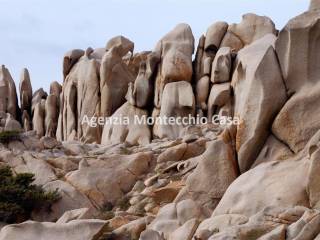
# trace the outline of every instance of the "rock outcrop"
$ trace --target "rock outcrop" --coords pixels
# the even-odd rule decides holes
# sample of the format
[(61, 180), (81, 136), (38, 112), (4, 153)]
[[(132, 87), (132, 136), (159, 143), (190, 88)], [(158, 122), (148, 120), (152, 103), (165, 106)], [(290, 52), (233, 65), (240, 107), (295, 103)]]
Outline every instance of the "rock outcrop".
[[(0, 69), (0, 168), (7, 165), (15, 173), (34, 173), (33, 183), (47, 191), (58, 191), (60, 199), (45, 208), (35, 208), (30, 215), (31, 221), (15, 224), (0, 223), (0, 240), (41, 239), (101, 240), (110, 239), (128, 240), (132, 239), (149, 240), (307, 240), (320, 239), (320, 120), (319, 103), (320, 99), (319, 36), (320, 2), (312, 0), (308, 11), (294, 18), (279, 32), (270, 18), (247, 13), (239, 24), (213, 23), (200, 38), (194, 57), (194, 38), (189, 24), (179, 24), (159, 41), (153, 51), (134, 52), (134, 43), (126, 37), (118, 36), (110, 39), (105, 47), (70, 50), (63, 58), (63, 83), (51, 82), (49, 95), (41, 88), (33, 92), (28, 69), (22, 69), (19, 88), (20, 108), (18, 104), (15, 84), (7, 68), (3, 64)], [(3, 205), (0, 195), (0, 221), (4, 221), (1, 209)]]

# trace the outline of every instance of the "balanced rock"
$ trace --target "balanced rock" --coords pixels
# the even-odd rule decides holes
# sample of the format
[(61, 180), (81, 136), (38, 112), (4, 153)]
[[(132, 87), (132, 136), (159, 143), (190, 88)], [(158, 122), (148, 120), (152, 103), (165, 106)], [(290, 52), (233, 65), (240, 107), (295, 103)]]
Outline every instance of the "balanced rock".
[(229, 47), (234, 50), (237, 51), (246, 46), (268, 34), (276, 34), (275, 24), (273, 22), (270, 18), (263, 16), (259, 16), (255, 14), (250, 13), (243, 15), (242, 22), (238, 24), (233, 24), (229, 26), (227, 33), (221, 43), (221, 47)]
[(214, 60), (212, 64), (211, 82), (216, 83), (222, 83), (230, 81), (230, 76), (232, 64), (231, 59), (231, 49), (227, 47), (224, 47), (219, 49)]
[(64, 80), (69, 73), (72, 68), (77, 62), (84, 54), (84, 51), (80, 49), (73, 49), (65, 54), (63, 60), (63, 72)]
[(194, 37), (191, 29), (189, 25), (185, 24), (179, 24), (171, 31), (162, 38), (157, 44), (155, 48), (155, 52), (161, 53), (161, 61), (156, 79), (155, 88), (155, 94), (154, 103), (157, 108), (160, 108), (163, 93), (165, 85), (170, 82), (183, 81), (191, 81), (192, 75), (193, 74), (192, 67), (192, 55), (194, 51)]

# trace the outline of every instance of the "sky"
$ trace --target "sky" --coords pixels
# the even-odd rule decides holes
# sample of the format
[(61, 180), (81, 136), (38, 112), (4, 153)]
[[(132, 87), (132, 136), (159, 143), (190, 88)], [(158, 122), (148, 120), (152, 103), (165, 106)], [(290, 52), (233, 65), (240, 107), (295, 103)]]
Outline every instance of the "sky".
[(188, 23), (191, 27), (196, 40), (202, 35), (211, 24), (217, 21), (225, 21), (231, 24), (240, 22), (243, 14), (250, 12), (270, 17), (275, 23), (278, 29), (282, 29), (290, 19), (307, 10), (310, 0), (156, 0), (28, 0), (0, 0), (0, 64), (4, 64), (10, 71), (18, 87), (21, 69), (25, 67), (29, 70), (34, 91), (42, 86), (47, 91), (52, 81), (62, 82), (62, 62), (64, 53), (71, 49), (79, 48), (84, 49), (88, 47), (104, 47), (107, 41), (114, 36), (121, 35), (125, 36), (135, 43), (135, 52), (146, 50), (152, 50), (159, 39), (173, 28), (177, 23)]

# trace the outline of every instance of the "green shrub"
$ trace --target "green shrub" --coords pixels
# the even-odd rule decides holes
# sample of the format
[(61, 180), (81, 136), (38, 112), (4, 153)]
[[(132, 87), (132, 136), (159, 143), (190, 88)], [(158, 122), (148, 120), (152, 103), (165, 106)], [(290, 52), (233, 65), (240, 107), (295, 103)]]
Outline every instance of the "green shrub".
[(10, 168), (11, 167), (1, 167), (0, 170), (0, 222), (13, 223), (18, 223), (29, 219), (31, 214), (34, 209), (39, 208), (49, 208), (51, 204), (59, 199), (59, 195), (57, 191), (45, 192), (41, 186), (33, 185), (32, 183), (34, 180), (34, 175), (29, 173), (18, 174), (14, 176)]
[(18, 140), (20, 139), (20, 133), (22, 132), (16, 131), (2, 131), (4, 132), (0, 132), (0, 143), (7, 143), (11, 141)]

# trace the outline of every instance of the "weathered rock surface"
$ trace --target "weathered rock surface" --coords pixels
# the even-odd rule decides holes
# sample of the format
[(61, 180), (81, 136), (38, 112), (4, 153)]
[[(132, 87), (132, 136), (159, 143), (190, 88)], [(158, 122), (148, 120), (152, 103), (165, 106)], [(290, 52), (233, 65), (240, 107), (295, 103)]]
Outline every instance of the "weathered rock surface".
[[(160, 119), (171, 118), (169, 117), (179, 118), (183, 118), (193, 116), (195, 112), (195, 100), (191, 85), (185, 81), (181, 81), (177, 82), (169, 83), (164, 87), (163, 96), (161, 104), (161, 108), (159, 116)], [(170, 139), (174, 139), (179, 137), (183, 129), (187, 124), (184, 123), (180, 124), (178, 122), (173, 124), (168, 124), (169, 122), (166, 124), (155, 124), (154, 132), (158, 137), (162, 138), (166, 137)]]
[(191, 81), (192, 75), (192, 55), (194, 51), (194, 38), (190, 26), (186, 24), (179, 24), (171, 31), (160, 40), (157, 44), (155, 48), (155, 52), (161, 52), (161, 61), (156, 79), (155, 86), (155, 95), (154, 102), (155, 106), (159, 108), (162, 104), (162, 97), (165, 85), (170, 82), (183, 81)]
[(99, 220), (76, 220), (65, 224), (40, 222), (35, 222), (29, 221), (19, 224), (6, 226), (1, 230), (0, 235), (0, 240), (17, 239), (23, 240), (38, 239), (54, 240), (57, 239), (82, 240), (93, 240), (100, 236), (103, 231), (107, 226), (107, 222)]
[(133, 106), (128, 102), (127, 102), (118, 109), (112, 116), (113, 121), (107, 122), (105, 123), (102, 135), (102, 139), (101, 143), (106, 145), (109, 144), (114, 144), (126, 142), (130, 144), (135, 145), (139, 144), (144, 145), (150, 143), (151, 139), (151, 131), (150, 127), (147, 123), (147, 119), (148, 115), (147, 111), (138, 108)]
[(257, 41), (241, 50), (238, 55), (236, 61), (236, 65), (231, 84), (234, 90), (234, 99), (235, 103), (234, 110), (234, 116), (239, 118), (241, 124), (237, 126), (236, 139), (236, 148), (238, 155), (238, 159), (240, 171), (244, 172), (249, 169), (258, 155), (265, 141), (268, 137), (271, 125), (273, 120), (284, 104), (287, 98), (285, 86), (282, 77), (281, 70), (278, 64), (277, 59), (273, 45), (276, 39), (274, 35), (270, 34)]

